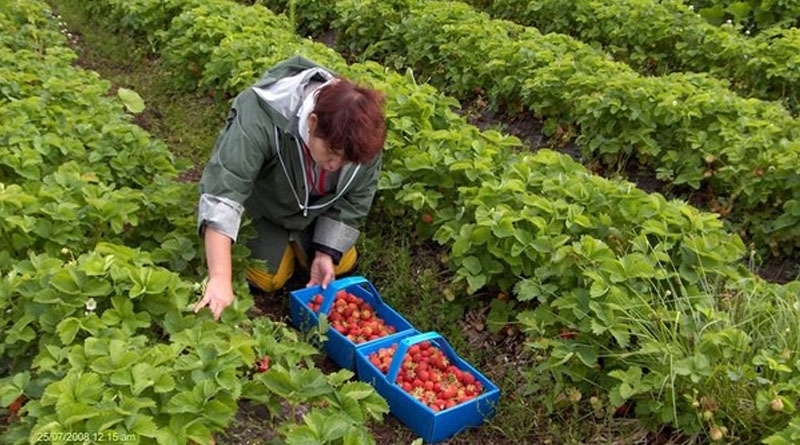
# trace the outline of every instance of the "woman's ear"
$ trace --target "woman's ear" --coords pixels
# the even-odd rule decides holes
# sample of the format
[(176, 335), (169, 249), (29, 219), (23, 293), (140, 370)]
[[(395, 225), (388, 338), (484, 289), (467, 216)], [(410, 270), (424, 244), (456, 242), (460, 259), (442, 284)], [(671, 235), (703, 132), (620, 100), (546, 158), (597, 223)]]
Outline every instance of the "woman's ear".
[(307, 125), (309, 132), (309, 136), (313, 135), (316, 128), (318, 122), (318, 118), (316, 114), (312, 112), (313, 113), (310, 113), (307, 119)]

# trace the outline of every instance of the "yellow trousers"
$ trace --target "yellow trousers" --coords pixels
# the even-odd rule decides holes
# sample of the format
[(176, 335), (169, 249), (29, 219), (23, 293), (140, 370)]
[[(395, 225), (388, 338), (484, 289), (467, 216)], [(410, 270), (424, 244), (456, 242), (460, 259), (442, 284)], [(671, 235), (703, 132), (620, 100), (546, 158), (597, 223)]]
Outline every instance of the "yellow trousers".
[[(277, 270), (273, 273), (261, 267), (251, 267), (246, 270), (246, 279), (253, 285), (266, 292), (273, 292), (283, 287), (295, 271), (295, 263), (304, 268), (308, 268), (308, 262), (305, 253), (296, 243), (290, 242), (286, 247)], [(354, 246), (342, 255), (339, 264), (335, 266), (334, 272), (337, 276), (343, 274), (352, 270), (355, 266), (357, 258), (357, 252)]]

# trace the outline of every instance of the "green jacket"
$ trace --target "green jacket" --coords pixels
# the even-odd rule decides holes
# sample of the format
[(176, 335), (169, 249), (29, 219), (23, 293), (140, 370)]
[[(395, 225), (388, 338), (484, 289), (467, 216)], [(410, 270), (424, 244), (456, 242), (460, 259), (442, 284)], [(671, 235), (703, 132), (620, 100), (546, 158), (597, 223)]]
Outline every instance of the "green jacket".
[(381, 163), (380, 155), (366, 165), (347, 163), (339, 171), (335, 192), (312, 199), (306, 178), (306, 167), (298, 132), (298, 112), (310, 82), (324, 82), (334, 77), (333, 73), (297, 55), (273, 67), (264, 74), (259, 81), (236, 97), (201, 178), (198, 214), (198, 227), (201, 234), (206, 225), (236, 240), (244, 210), (256, 220), (262, 218), (269, 222), (270, 234), (259, 233), (260, 238), (269, 237), (268, 242), (281, 254), (291, 234), (313, 229), (313, 244), (341, 254), (353, 247), (359, 235), (359, 227), (369, 210), (376, 192)]

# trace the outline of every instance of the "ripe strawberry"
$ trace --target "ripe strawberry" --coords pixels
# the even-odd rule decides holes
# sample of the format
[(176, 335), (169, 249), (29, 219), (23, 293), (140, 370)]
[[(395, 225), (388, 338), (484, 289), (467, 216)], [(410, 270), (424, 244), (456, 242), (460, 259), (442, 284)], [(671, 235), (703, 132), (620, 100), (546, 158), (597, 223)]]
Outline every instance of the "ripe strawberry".
[[(435, 412), (447, 409), (479, 396), (483, 391), (483, 387), (479, 380), (470, 372), (459, 368), (451, 363), (443, 351), (428, 342), (411, 345), (403, 359), (395, 384)], [(386, 374), (396, 349), (396, 344), (389, 348), (382, 348), (371, 354), (368, 358), (373, 365), (380, 363), (376, 367)]]
[(14, 418), (18, 417), (18, 414), (20, 410), (25, 403), (26, 399), (24, 395), (19, 395), (8, 407), (10, 414), (9, 418)]
[[(345, 290), (341, 290), (336, 293), (334, 302), (328, 318), (332, 328), (356, 344), (377, 339), (396, 332), (396, 328), (388, 324), (378, 316), (370, 304), (363, 299)], [(320, 293), (311, 298), (307, 305), (313, 312), (319, 312), (324, 298)]]
[(268, 356), (263, 356), (256, 364), (256, 371), (260, 373), (263, 373), (268, 371), (269, 370), (270, 362), (270, 357)]

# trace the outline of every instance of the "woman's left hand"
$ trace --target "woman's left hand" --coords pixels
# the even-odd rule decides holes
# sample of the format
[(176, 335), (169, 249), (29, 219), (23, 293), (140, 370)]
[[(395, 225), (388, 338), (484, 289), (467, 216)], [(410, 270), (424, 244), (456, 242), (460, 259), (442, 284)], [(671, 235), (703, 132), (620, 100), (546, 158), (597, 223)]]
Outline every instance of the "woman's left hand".
[(316, 285), (320, 285), (322, 289), (325, 289), (329, 283), (335, 279), (334, 266), (332, 258), (328, 254), (317, 251), (311, 265), (310, 274), (310, 281), (307, 283), (307, 287)]

